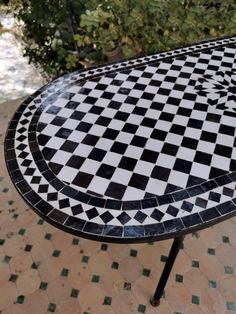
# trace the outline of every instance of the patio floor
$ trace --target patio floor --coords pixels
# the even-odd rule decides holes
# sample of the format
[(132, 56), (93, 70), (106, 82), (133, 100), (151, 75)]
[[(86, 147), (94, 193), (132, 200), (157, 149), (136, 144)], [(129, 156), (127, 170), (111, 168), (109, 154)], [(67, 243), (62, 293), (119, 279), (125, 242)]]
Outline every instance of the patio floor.
[(184, 247), (180, 252), (169, 279), (160, 307), (155, 309), (149, 305), (149, 299), (154, 291), (171, 244), (171, 240), (147, 244), (131, 245), (120, 245), (101, 243), (78, 238), (58, 230), (42, 220), (31, 210), (19, 196), (9, 179), (4, 160), (3, 149), (4, 134), (9, 120), (21, 100), (0, 104), (0, 288), (0, 314), (38, 314), (54, 312), (64, 314), (101, 314), (154, 313), (167, 314), (236, 313), (236, 217), (232, 219), (197, 233), (188, 235), (185, 240)]

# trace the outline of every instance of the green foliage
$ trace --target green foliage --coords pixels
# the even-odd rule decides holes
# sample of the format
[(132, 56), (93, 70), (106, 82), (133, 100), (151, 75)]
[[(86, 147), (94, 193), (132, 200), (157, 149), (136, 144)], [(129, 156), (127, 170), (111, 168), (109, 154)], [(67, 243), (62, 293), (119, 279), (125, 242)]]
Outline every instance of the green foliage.
[(121, 46), (124, 59), (170, 49), (206, 39), (232, 35), (236, 35), (236, 0), (230, 0), (107, 0), (103, 1), (93, 0), (11, 0), (11, 5), (14, 10), (16, 17), (24, 22), (24, 34), (28, 44), (25, 54), (29, 56), (31, 61), (40, 63), (46, 71), (52, 75), (57, 75), (67, 72), (94, 61), (99, 62), (106, 60), (109, 51)]

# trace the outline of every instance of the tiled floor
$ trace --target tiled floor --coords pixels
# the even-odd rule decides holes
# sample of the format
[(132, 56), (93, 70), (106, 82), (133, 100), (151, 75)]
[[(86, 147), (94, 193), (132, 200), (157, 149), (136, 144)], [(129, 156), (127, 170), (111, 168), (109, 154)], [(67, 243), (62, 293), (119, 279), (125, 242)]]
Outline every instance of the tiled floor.
[(154, 308), (149, 305), (149, 301), (161, 272), (172, 241), (165, 241), (147, 244), (131, 245), (120, 245), (100, 243), (75, 237), (58, 230), (40, 219), (20, 198), (11, 183), (6, 170), (3, 155), (3, 146), (4, 134), (8, 123), (19, 101), (6, 104), (0, 104), (0, 314), (39, 314), (53, 312), (63, 314), (123, 314), (134, 313), (187, 314), (236, 313), (236, 217), (206, 230), (193, 234), (188, 235), (176, 261), (159, 308)]

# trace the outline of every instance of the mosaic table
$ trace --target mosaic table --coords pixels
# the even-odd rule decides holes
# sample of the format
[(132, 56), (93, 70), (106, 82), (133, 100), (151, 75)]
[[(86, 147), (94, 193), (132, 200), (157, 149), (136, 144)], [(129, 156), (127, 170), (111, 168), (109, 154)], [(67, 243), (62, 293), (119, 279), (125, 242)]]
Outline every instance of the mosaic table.
[(236, 37), (211, 41), (163, 53), (77, 72), (59, 78), (40, 89), (23, 103), (15, 113), (10, 123), (5, 142), (5, 155), (9, 173), (18, 191), (31, 208), (44, 219), (55, 226), (72, 234), (100, 241), (124, 243), (133, 243), (155, 241), (171, 238), (175, 239), (156, 291), (152, 300), (153, 306), (158, 304), (173, 264), (183, 240), (185, 234), (207, 227), (236, 214), (236, 140), (235, 136), (236, 120)]

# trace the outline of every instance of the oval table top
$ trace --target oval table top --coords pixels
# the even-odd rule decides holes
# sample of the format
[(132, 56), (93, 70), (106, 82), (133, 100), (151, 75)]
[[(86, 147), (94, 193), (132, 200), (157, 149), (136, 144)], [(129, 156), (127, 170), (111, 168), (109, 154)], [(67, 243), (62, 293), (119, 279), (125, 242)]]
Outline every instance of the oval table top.
[(154, 241), (182, 235), (208, 226), (233, 216), (236, 212), (236, 60), (236, 37), (206, 42), (142, 58), (102, 66), (73, 73), (59, 78), (43, 87), (22, 103), (11, 120), (5, 141), (5, 156), (10, 176), (18, 191), (32, 209), (47, 221), (69, 233), (97, 240), (124, 243)]

